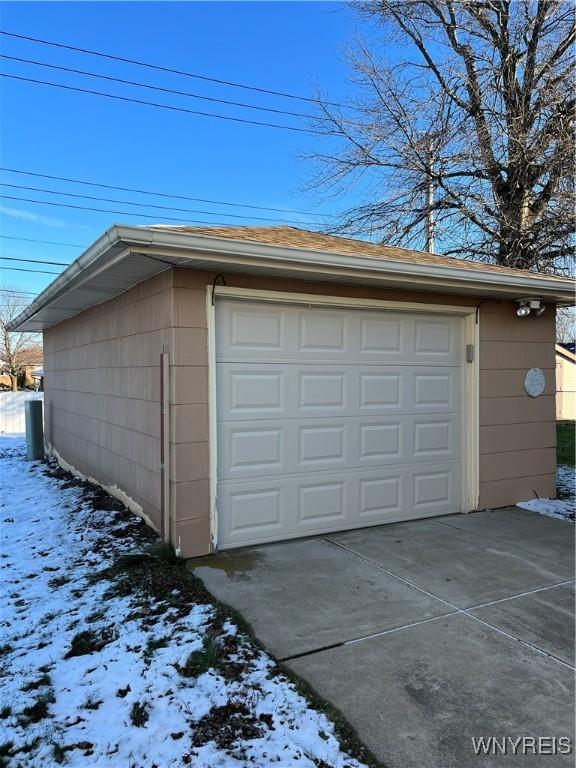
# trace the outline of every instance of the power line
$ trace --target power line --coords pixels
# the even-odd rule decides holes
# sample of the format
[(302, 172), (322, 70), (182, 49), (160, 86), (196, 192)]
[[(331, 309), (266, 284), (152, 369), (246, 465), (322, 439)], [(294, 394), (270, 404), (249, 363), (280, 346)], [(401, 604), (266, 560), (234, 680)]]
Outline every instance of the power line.
[(164, 216), (155, 216), (139, 213), (132, 211), (123, 211), (67, 204), (59, 202), (45, 201), (6, 195), (0, 195), (0, 199), (5, 199), (51, 206), (65, 208), (88, 211), (139, 217), (142, 218), (157, 220), (160, 218), (166, 221), (172, 221), (181, 224), (186, 224), (190, 223), (207, 225), (212, 226), (227, 226), (220, 223), (202, 220), (192, 220), (184, 221), (180, 218), (176, 218)]
[(322, 117), (309, 114), (266, 107), (201, 95), (194, 93), (125, 79), (65, 66), (3, 54), (0, 54), (0, 58), (27, 64), (104, 80), (175, 95), (248, 109), (319, 121)]
[(27, 268), (7, 267), (2, 267), (2, 271), (15, 271), (32, 273), (37, 274), (47, 274), (58, 275), (62, 273), (58, 271), (36, 270)]
[(21, 258), (13, 257), (8, 257), (0, 256), (0, 261), (5, 261), (28, 262), (38, 264), (50, 265), (61, 266), (69, 266), (71, 262), (62, 262), (48, 261), (36, 259)]
[[(161, 71), (228, 86), (302, 101), (316, 104), (316, 99), (291, 93), (273, 90), (222, 79), (215, 78), (187, 71), (152, 63), (79, 47), (57, 42), (6, 31), (0, 30), (2, 35), (31, 42), (99, 57)], [(346, 109), (346, 105), (336, 102), (324, 102), (328, 105)]]
[[(141, 203), (113, 198), (108, 198), (90, 195), (86, 195), (61, 191), (9, 183), (0, 181), (0, 185), (16, 189), (37, 192), (74, 198), (113, 203), (125, 204), (142, 208), (154, 208), (164, 210), (212, 216), (224, 216), (228, 218), (243, 219), (249, 219), (257, 221), (278, 222), (279, 218), (274, 218), (230, 213), (214, 212), (196, 209), (182, 208), (151, 203)], [(284, 223), (298, 224), (302, 222), (286, 219)]]
[[(197, 202), (258, 210), (297, 214), (309, 216), (316, 215), (312, 212), (295, 209), (288, 209), (225, 201), (194, 197), (178, 194), (153, 191), (121, 186), (117, 186), (79, 179), (52, 175), (12, 168), (0, 167), (0, 171), (66, 182), (114, 190), (153, 196)], [(318, 213), (317, 215), (325, 217), (333, 217), (335, 214), (328, 214)]]
[(29, 291), (19, 290), (14, 289), (4, 288), (0, 286), (0, 293), (6, 293), (15, 294), (19, 296), (27, 295), (36, 297), (40, 294)]
[(87, 246), (78, 244), (58, 242), (58, 241), (43, 240), (21, 237), (9, 236), (0, 234), (0, 238), (17, 241), (29, 242), (62, 246), (67, 247), (82, 248), (86, 248)]
[(120, 101), (204, 117), (208, 117), (232, 122), (272, 128), (310, 134), (315, 134), (325, 136), (338, 134), (334, 132), (322, 131), (253, 120), (188, 109), (188, 108), (169, 105), (88, 89), (56, 83), (49, 81), (25, 77), (1, 72), (0, 77), (52, 87), (75, 92), (88, 94)]

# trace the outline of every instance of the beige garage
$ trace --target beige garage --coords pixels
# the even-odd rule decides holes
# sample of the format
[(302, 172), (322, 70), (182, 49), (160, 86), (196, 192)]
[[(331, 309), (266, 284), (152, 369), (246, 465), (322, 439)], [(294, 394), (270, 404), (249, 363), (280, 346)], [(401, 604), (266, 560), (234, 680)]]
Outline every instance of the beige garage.
[[(46, 450), (66, 467), (105, 486), (173, 543), (184, 557), (205, 554), (216, 549), (461, 511), (509, 505), (531, 497), (555, 495), (555, 305), (572, 303), (570, 280), (314, 233), (290, 227), (116, 227), (111, 228), (69, 267), (14, 321), (13, 328), (44, 332)], [(530, 368), (540, 368), (544, 389), (537, 397), (528, 395), (523, 384)], [(546, 306), (543, 314), (518, 317), (517, 308), (527, 298)]]

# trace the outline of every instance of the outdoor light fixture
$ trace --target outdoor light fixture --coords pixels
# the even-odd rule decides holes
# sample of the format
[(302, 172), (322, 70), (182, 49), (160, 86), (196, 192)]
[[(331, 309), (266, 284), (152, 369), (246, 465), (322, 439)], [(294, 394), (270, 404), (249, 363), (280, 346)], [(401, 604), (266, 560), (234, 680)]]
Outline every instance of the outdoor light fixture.
[(516, 311), (516, 314), (520, 317), (527, 317), (530, 313), (530, 309), (529, 305), (524, 303), (520, 303)]
[(533, 309), (536, 316), (541, 316), (546, 308), (539, 298), (524, 298), (522, 299), (517, 299), (518, 306), (516, 313), (518, 317), (528, 317)]

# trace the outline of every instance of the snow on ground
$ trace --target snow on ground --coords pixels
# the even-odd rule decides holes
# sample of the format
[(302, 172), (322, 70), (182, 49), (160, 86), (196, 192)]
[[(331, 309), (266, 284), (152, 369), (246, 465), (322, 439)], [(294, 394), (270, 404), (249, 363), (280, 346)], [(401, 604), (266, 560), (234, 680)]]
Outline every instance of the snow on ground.
[(23, 767), (62, 765), (114, 768), (166, 768), (189, 765), (200, 768), (282, 765), (288, 768), (358, 768), (361, 764), (343, 751), (332, 722), (305, 699), (275, 665), (212, 601), (203, 588), (182, 566), (159, 559), (120, 557), (143, 547), (152, 540), (148, 528), (101, 491), (73, 479), (53, 465), (26, 461), (24, 440), (0, 438), (2, 554), (3, 583), (0, 634), (0, 766)]
[(550, 517), (571, 521), (575, 521), (576, 501), (576, 475), (575, 468), (567, 465), (559, 465), (557, 471), (557, 479), (556, 483), (558, 496), (556, 499), (540, 498), (536, 498), (528, 501), (516, 503), (518, 507)]

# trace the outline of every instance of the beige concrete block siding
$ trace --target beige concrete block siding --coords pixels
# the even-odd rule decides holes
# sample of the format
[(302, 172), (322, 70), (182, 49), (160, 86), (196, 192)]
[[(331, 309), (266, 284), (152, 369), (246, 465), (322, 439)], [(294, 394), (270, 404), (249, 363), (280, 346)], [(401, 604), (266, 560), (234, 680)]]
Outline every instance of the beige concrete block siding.
[[(106, 484), (114, 482), (141, 505), (159, 526), (159, 358), (162, 342), (170, 345), (170, 374), (171, 496), (173, 540), (185, 556), (203, 555), (210, 550), (210, 533), (207, 310), (207, 286), (212, 284), (215, 274), (187, 269), (173, 269), (134, 288), (119, 297), (46, 331), (47, 436), (67, 461)], [(535, 490), (541, 497), (555, 495), (555, 408), (554, 311), (550, 307), (542, 317), (516, 318), (516, 303), (485, 301), (480, 309), (480, 507), (504, 506), (532, 497)], [(240, 274), (225, 274), (228, 286), (362, 298), (445, 304), (476, 307), (477, 298), (283, 279), (258, 278)], [(523, 388), (524, 372), (535, 365), (545, 370), (547, 385), (545, 395), (537, 399), (528, 397)]]
[[(515, 313), (516, 305), (510, 302), (496, 303), (487, 301), (481, 308), (480, 331), (480, 435), (480, 491), (479, 504), (480, 508), (504, 506), (534, 497), (534, 492), (543, 497), (555, 497), (556, 440), (554, 395), (555, 389), (554, 343), (555, 339), (555, 309), (549, 306), (541, 317), (518, 318)], [(532, 398), (526, 394), (523, 385), (526, 372), (531, 367), (542, 367), (546, 378), (546, 390), (540, 398)]]
[(116, 486), (138, 504), (156, 528), (160, 529), (160, 386), (159, 363), (163, 343), (173, 349), (173, 307), (172, 272), (168, 270), (110, 301), (96, 306), (44, 332), (45, 365), (45, 431), (47, 443), (67, 462), (79, 471), (107, 486)]

